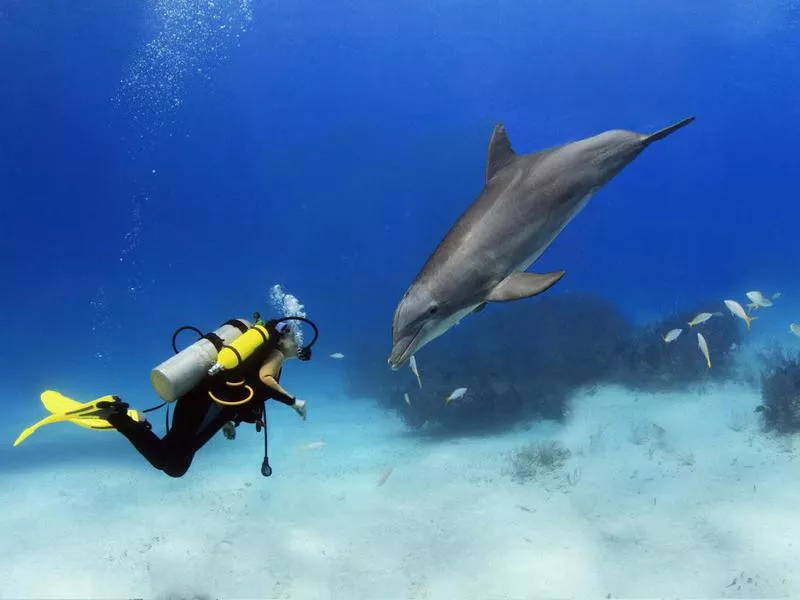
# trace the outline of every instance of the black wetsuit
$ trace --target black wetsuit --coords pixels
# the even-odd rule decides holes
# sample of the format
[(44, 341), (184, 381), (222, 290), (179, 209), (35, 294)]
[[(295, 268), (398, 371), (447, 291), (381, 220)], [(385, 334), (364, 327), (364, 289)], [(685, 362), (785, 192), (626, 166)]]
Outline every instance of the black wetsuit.
[[(196, 452), (214, 436), (226, 422), (232, 421), (237, 425), (242, 422), (263, 423), (265, 401), (273, 398), (290, 406), (294, 405), (295, 399), (279, 393), (265, 385), (258, 377), (258, 370), (263, 361), (252, 361), (252, 368), (241, 374), (247, 384), (253, 387), (254, 393), (253, 399), (241, 406), (229, 407), (216, 404), (209, 395), (209, 389), (218, 399), (237, 400), (244, 394), (224, 385), (224, 375), (211, 381), (211, 385), (201, 384), (187, 394), (176, 400), (172, 426), (163, 438), (159, 438), (146, 423), (139, 423), (125, 413), (111, 414), (107, 420), (133, 444), (136, 449), (156, 468), (173, 477), (180, 477), (188, 471)], [(280, 372), (275, 379), (280, 380)]]

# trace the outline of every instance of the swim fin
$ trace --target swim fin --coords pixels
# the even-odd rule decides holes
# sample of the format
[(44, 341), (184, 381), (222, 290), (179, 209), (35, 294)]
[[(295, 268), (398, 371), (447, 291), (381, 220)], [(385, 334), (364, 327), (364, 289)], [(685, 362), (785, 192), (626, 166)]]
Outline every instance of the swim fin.
[(127, 413), (131, 418), (138, 421), (142, 419), (137, 411), (127, 408), (128, 405), (120, 401), (116, 396), (108, 395), (82, 404), (50, 389), (41, 394), (40, 398), (45, 407), (51, 414), (23, 431), (14, 442), (15, 447), (41, 427), (53, 423), (67, 421), (85, 428), (110, 430), (115, 428), (106, 419), (107, 415), (115, 411), (122, 411), (127, 409)]

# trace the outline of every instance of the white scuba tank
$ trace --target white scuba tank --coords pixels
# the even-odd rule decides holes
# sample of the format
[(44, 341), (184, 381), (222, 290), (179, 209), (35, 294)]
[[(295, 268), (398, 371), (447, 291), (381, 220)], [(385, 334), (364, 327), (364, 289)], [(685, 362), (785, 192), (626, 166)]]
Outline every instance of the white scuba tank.
[(239, 337), (253, 325), (244, 319), (234, 319), (208, 334), (160, 364), (151, 371), (150, 381), (158, 396), (166, 402), (172, 402), (190, 391), (207, 375), (209, 370), (217, 361), (218, 351), (216, 345), (207, 338), (215, 336), (224, 344), (229, 344)]

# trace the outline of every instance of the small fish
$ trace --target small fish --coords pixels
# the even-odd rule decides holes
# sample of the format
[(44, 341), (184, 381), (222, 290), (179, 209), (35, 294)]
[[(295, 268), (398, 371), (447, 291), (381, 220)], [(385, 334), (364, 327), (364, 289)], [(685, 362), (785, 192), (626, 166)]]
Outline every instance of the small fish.
[(330, 355), (330, 358), (337, 359), (342, 359), (344, 358), (344, 354), (337, 352)]
[(413, 406), (411, 404), (410, 398), (408, 393), (406, 392), (404, 395), (405, 402), (409, 407)]
[(422, 383), (421, 378), (419, 373), (414, 355), (410, 356), (409, 364), (410, 368), (416, 377), (420, 388), (422, 388)]
[(789, 328), (790, 332), (799, 337), (800, 337), (800, 323), (793, 323), (788, 326), (790, 327)]
[(782, 293), (783, 292), (778, 291), (774, 293), (771, 298), (773, 300), (775, 300), (781, 297)]
[(678, 328), (668, 331), (663, 337), (663, 341), (666, 343), (670, 343), (678, 338), (682, 334), (682, 329)]
[(733, 315), (742, 319), (746, 322), (748, 331), (750, 331), (751, 325), (752, 320), (754, 320), (758, 317), (752, 317), (747, 314), (744, 309), (739, 303), (734, 300), (725, 299), (724, 302), (727, 307)]
[(756, 308), (769, 307), (773, 305), (772, 301), (764, 297), (760, 291), (751, 291), (746, 293), (746, 295), (751, 302), (748, 306), (753, 306)]
[(708, 348), (707, 343), (703, 335), (698, 332), (697, 335), (698, 342), (698, 346), (700, 350), (704, 356), (706, 360), (708, 368), (711, 368), (711, 361)]
[(712, 313), (707, 312), (703, 312), (695, 316), (688, 324), (690, 327), (701, 324), (709, 320), (713, 316)]
[(454, 390), (445, 400), (445, 405), (446, 405), (455, 400), (462, 398), (468, 389), (464, 387), (461, 387)]
[(323, 441), (315, 441), (317, 442), (312, 442), (304, 446), (303, 445), (303, 450), (315, 450), (324, 448), (327, 444)]
[(378, 479), (376, 486), (377, 487), (379, 487), (383, 485), (387, 480), (392, 473), (393, 471), (393, 467), (389, 467), (388, 469), (384, 471)]

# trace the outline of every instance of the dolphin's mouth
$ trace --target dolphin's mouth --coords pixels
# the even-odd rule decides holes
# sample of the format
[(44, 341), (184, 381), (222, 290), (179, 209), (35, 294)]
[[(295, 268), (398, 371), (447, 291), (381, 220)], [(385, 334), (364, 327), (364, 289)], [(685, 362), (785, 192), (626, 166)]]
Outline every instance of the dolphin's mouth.
[(404, 338), (394, 345), (387, 361), (392, 370), (398, 370), (408, 359), (415, 347), (416, 342), (422, 333), (422, 328), (413, 336)]

